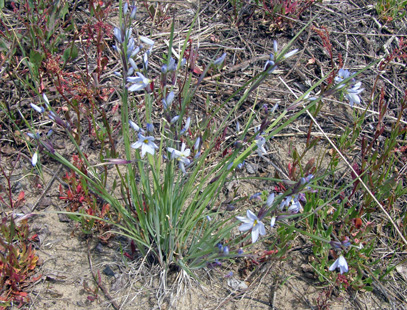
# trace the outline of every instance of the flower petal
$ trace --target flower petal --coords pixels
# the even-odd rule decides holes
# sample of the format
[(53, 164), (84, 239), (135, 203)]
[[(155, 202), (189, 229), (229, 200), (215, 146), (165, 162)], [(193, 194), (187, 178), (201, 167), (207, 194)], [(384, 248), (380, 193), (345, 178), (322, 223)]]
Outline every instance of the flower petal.
[(253, 221), (258, 219), (256, 215), (250, 210), (247, 210), (247, 218), (251, 219)]
[(259, 230), (257, 229), (255, 229), (257, 226), (252, 230), (252, 243), (254, 243), (258, 240), (259, 234)]
[(238, 227), (239, 231), (247, 231), (251, 229), (252, 227), (253, 229), (253, 223), (251, 222), (247, 222), (243, 223), (240, 227), (239, 225), (239, 229)]

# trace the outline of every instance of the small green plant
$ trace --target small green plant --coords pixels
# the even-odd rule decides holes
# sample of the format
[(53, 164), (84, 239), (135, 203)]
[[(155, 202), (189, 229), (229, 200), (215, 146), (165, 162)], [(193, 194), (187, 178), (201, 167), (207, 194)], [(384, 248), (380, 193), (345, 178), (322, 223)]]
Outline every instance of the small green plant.
[[(94, 194), (88, 188), (86, 179), (76, 174), (74, 170), (71, 170), (68, 174), (68, 171), (63, 179), (66, 184), (65, 186), (60, 185), (59, 190), (60, 194), (59, 199), (66, 201), (67, 205), (66, 210), (72, 213), (77, 212), (92, 216), (97, 218), (89, 218), (82, 216), (78, 216), (70, 215), (71, 219), (78, 221), (81, 225), (82, 231), (87, 234), (94, 234), (102, 243), (106, 244), (113, 235), (110, 231), (113, 226), (105, 221), (107, 219), (113, 221), (110, 212), (110, 204), (100, 202)], [(76, 155), (74, 155), (72, 160), (75, 167), (84, 174), (87, 174), (87, 170), (83, 161)]]
[(406, 6), (407, 8), (407, 1), (405, 0), (378, 0), (376, 4), (376, 9), (377, 13), (381, 19), (385, 22), (392, 22), (390, 21), (401, 19), (406, 15), (407, 11)]
[(41, 276), (34, 276), (36, 267), (39, 259), (30, 243), (29, 229), (27, 220), (22, 220), (18, 226), (14, 219), (9, 217), (3, 217), (0, 226), (0, 309), (5, 309), (12, 305), (16, 305), (20, 307), (29, 301), (28, 293), (24, 290), (32, 283), (37, 281)]

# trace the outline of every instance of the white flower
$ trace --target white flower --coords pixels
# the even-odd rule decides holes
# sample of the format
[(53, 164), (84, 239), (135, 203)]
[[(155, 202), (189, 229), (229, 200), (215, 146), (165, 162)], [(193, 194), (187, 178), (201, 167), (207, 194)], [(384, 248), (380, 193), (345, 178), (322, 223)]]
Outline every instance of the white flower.
[(291, 51), (284, 55), (284, 59), (286, 59), (293, 56), (294, 55), (300, 50), (297, 49), (295, 49)]
[(363, 89), (360, 88), (361, 84), (361, 82), (358, 82), (350, 88), (346, 90), (345, 95), (345, 96), (349, 101), (350, 106), (353, 107), (353, 103), (360, 104), (360, 99), (359, 94), (365, 89), (361, 88)]
[(143, 58), (144, 67), (147, 71), (148, 65), (148, 54), (149, 53), (145, 52)]
[(43, 98), (47, 106), (49, 107), (50, 105), (49, 101), (45, 93), (43, 93)]
[(275, 196), (274, 193), (273, 193), (269, 195), (267, 201), (266, 200), (266, 205), (269, 207), (273, 204)]
[(142, 41), (142, 42), (151, 46), (152, 46), (156, 43), (154, 41), (149, 38), (144, 36), (140, 36), (140, 41)]
[(299, 199), (298, 195), (294, 195), (296, 196), (287, 196), (281, 203), (279, 207), (280, 210), (282, 210), (286, 207), (288, 207), (287, 211), (293, 214), (299, 213), (299, 212), (303, 210), (303, 209), (300, 202), (299, 203)]
[(195, 151), (199, 149), (200, 143), (200, 137), (198, 137), (195, 142), (194, 147), (194, 149)]
[(128, 90), (130, 92), (143, 90), (144, 88), (148, 86), (148, 85), (151, 81), (142, 74), (139, 72), (137, 72), (138, 77), (129, 77), (127, 78), (127, 82), (134, 84), (130, 86), (129, 85)]
[(137, 132), (141, 132), (143, 135), (145, 131), (141, 128), (134, 122), (133, 121), (129, 120), (129, 126), (134, 130)]
[(137, 8), (136, 6), (133, 6), (132, 9), (130, 16), (130, 18), (134, 20), (136, 16)]
[(169, 107), (174, 99), (175, 95), (174, 96), (174, 92), (170, 91), (172, 92), (169, 92), (169, 93), (165, 99), (162, 99), (162, 101), (164, 109), (165, 110)]
[[(132, 68), (130, 69), (137, 70), (138, 70), (138, 67), (133, 58), (130, 57), (128, 61)], [(129, 73), (128, 75), (130, 75)]]
[(38, 153), (37, 151), (33, 154), (31, 162), (32, 164), (32, 166), (36, 166), (36, 165), (38, 158)]
[(273, 49), (275, 54), (277, 54), (278, 50), (278, 42), (275, 40), (273, 40)]
[(187, 166), (189, 165), (191, 161), (188, 158), (189, 155), (190, 157), (190, 149), (186, 149), (186, 147), (185, 143), (182, 143), (181, 150), (179, 151), (173, 148), (168, 147), (167, 149), (171, 154), (171, 159), (175, 159), (179, 161), (179, 166), (181, 170), (184, 174), (186, 174), (185, 165)]
[(329, 271), (332, 271), (339, 267), (340, 269), (340, 273), (342, 274), (348, 272), (348, 265), (345, 259), (341, 254), (340, 257), (329, 267)]
[(263, 156), (263, 155), (267, 154), (267, 152), (265, 148), (264, 149), (264, 145), (266, 141), (266, 139), (264, 137), (260, 136), (257, 139), (257, 143), (256, 141), (257, 147), (257, 151), (259, 156)]
[(174, 124), (179, 118), (178, 114), (177, 116), (173, 117), (170, 122), (172, 124)]
[(158, 149), (158, 145), (157, 147), (153, 142), (155, 140), (154, 137), (150, 136), (146, 137), (141, 134), (139, 134), (139, 140), (131, 145), (132, 148), (136, 149), (141, 148), (141, 158), (145, 158), (144, 157), (146, 153), (151, 153), (149, 154), (154, 155), (155, 151), (155, 149)]
[(215, 66), (218, 65), (222, 64), (224, 62), (226, 55), (226, 53), (223, 53), (220, 57), (213, 62), (213, 63)]
[(237, 219), (243, 223), (239, 228), (240, 231), (247, 231), (251, 229), (252, 231), (252, 243), (255, 243), (260, 235), (264, 236), (266, 233), (264, 225), (252, 211), (248, 210), (247, 211), (247, 217), (242, 217), (238, 216)]
[(180, 134), (183, 135), (189, 128), (191, 119), (189, 118), (191, 117), (188, 117), (185, 124), (184, 128), (180, 131)]
[(167, 148), (170, 153), (171, 153), (171, 157), (172, 159), (176, 159), (181, 162), (187, 165), (191, 164), (190, 163), (190, 160), (186, 157), (190, 156), (190, 149), (186, 149), (186, 147), (185, 143), (182, 143), (181, 150), (179, 151), (173, 148), (169, 147)]
[(293, 214), (296, 214), (300, 212), (301, 210), (302, 212), (302, 207), (298, 199), (299, 198), (296, 198), (291, 201), (291, 205), (288, 209), (288, 213), (289, 212)]
[(120, 29), (116, 27), (114, 29), (114, 35), (116, 38), (118, 42), (123, 43), (123, 37)]
[(42, 113), (44, 112), (44, 108), (42, 107), (40, 107), (34, 104), (35, 103), (30, 103), (31, 108), (38, 112), (38, 113)]
[[(338, 72), (334, 79), (335, 83), (338, 84), (342, 82), (344, 80), (350, 77), (351, 73), (348, 70), (341, 68)], [(343, 87), (342, 85), (340, 88)]]
[(271, 218), (270, 225), (272, 228), (275, 226), (276, 218), (275, 216)]

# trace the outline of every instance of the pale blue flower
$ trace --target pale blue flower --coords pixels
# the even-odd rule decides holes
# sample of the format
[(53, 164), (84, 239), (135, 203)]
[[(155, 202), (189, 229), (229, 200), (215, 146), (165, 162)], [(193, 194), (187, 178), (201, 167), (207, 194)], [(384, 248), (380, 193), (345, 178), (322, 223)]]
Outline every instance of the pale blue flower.
[(144, 36), (140, 36), (140, 41), (141, 41), (146, 44), (152, 46), (156, 43), (155, 42), (149, 38)]
[(273, 228), (275, 225), (276, 221), (276, 217), (274, 215), (271, 219), (270, 224), (271, 227)]
[(284, 55), (283, 59), (288, 59), (288, 58), (293, 56), (294, 55), (300, 50), (297, 49), (295, 49), (289, 52)]
[(127, 80), (128, 82), (134, 84), (128, 87), (128, 91), (132, 92), (134, 91), (138, 91), (142, 90), (148, 86), (151, 81), (142, 74), (143, 73), (137, 72), (137, 77), (128, 77)]
[(179, 115), (176, 115), (178, 116), (174, 116), (171, 120), (170, 123), (173, 124), (179, 119)]
[(218, 65), (222, 64), (224, 62), (226, 55), (226, 53), (223, 53), (220, 57), (213, 62), (213, 63), (215, 66)]
[[(133, 48), (131, 49), (128, 48), (128, 58), (131, 58), (137, 55), (142, 48), (143, 47), (142, 45), (135, 47), (135, 46), (133, 43)], [(131, 41), (134, 43), (134, 39), (132, 38), (131, 37)]]
[[(350, 71), (345, 69), (341, 68), (338, 72), (334, 79), (334, 82), (337, 84), (341, 83), (344, 80), (350, 77), (351, 74)], [(340, 86), (340, 88), (342, 87), (344, 86)]]
[(132, 6), (131, 15), (130, 13), (130, 18), (134, 20), (136, 18), (137, 8), (136, 6)]
[(266, 74), (271, 74), (277, 67), (276, 65), (275, 67), (274, 57), (271, 53), (270, 58), (271, 59), (266, 62), (263, 70), (266, 72), (268, 73)]
[[(128, 61), (129, 61), (129, 63), (131, 66), (133, 70), (138, 70), (138, 67), (133, 58), (130, 57)], [(132, 75), (130, 74), (128, 73), (128, 75)]]
[(273, 193), (269, 195), (267, 201), (266, 200), (266, 204), (269, 208), (273, 203), (275, 198), (275, 194)]
[(349, 101), (350, 106), (353, 107), (354, 104), (360, 104), (360, 99), (359, 94), (365, 89), (361, 88), (363, 89), (360, 88), (361, 84), (361, 82), (359, 82), (355, 84), (350, 88), (345, 91), (345, 96)]
[(294, 199), (291, 204), (292, 205), (288, 208), (288, 212), (293, 213), (291, 214), (296, 214), (300, 212), (301, 210), (302, 212), (302, 208), (301, 204), (298, 199)]
[(287, 196), (281, 203), (279, 208), (283, 211), (284, 207), (288, 207), (287, 211), (290, 213), (294, 214), (298, 213), (303, 210), (302, 209), (301, 203), (299, 201), (299, 195), (294, 195), (296, 196)]
[(33, 154), (31, 162), (32, 164), (32, 166), (36, 166), (38, 158), (38, 153), (37, 151)]
[(154, 132), (154, 128), (153, 124), (149, 123), (148, 122), (146, 126), (147, 132), (147, 133), (151, 133), (150, 134)]
[(175, 71), (177, 66), (177, 64), (173, 58), (171, 57), (168, 65), (166, 64), (163, 65), (161, 69), (162, 73), (164, 73), (164, 74), (168, 72)]
[(265, 137), (259, 136), (258, 135), (256, 143), (257, 145), (257, 152), (260, 157), (266, 154), (267, 154), (267, 152), (265, 148), (264, 149), (264, 145), (266, 141)]
[(243, 162), (238, 164), (236, 167), (237, 169), (241, 170), (243, 167), (245, 163), (245, 161), (243, 161)]
[(278, 44), (276, 40), (273, 40), (273, 49), (275, 54), (277, 54), (278, 50)]
[(287, 196), (286, 198), (285, 196), (285, 199), (281, 201), (279, 208), (282, 211), (284, 208), (289, 206), (292, 199), (291, 196)]
[(261, 195), (261, 193), (256, 193), (252, 195), (249, 199), (250, 200), (256, 199), (260, 199)]
[(252, 243), (255, 243), (258, 239), (259, 235), (260, 235), (264, 236), (266, 233), (264, 225), (252, 211), (248, 210), (247, 211), (247, 217), (242, 217), (238, 216), (237, 219), (243, 223), (239, 228), (240, 231), (247, 231), (251, 229), (252, 230), (251, 235), (252, 239)]
[(125, 34), (127, 38), (131, 38), (132, 36), (132, 28), (128, 28), (128, 30), (127, 28)]
[(39, 113), (43, 113), (45, 111), (43, 107), (40, 107), (36, 105), (33, 103), (30, 104), (30, 105), (32, 109), (33, 109)]
[(40, 137), (39, 133), (34, 134), (30, 132), (28, 132), (27, 135), (28, 136), (33, 139), (34, 139), (38, 140)]
[(163, 103), (164, 110), (167, 110), (170, 105), (171, 105), (173, 101), (175, 96), (173, 91), (169, 92), (169, 93), (165, 99), (162, 99), (162, 103)]
[(136, 123), (130, 120), (129, 121), (129, 125), (134, 131), (144, 133), (144, 130), (137, 125)]
[(228, 246), (224, 246), (223, 249), (223, 254), (225, 255), (229, 255), (229, 247)]
[(115, 27), (113, 31), (114, 33), (115, 38), (116, 38), (119, 43), (123, 43), (124, 40), (123, 39), (122, 33), (120, 29), (116, 27)]
[(155, 145), (153, 141), (155, 140), (154, 137), (150, 136), (146, 137), (139, 133), (139, 140), (131, 145), (132, 148), (137, 149), (141, 148), (141, 158), (145, 158), (144, 157), (146, 153), (150, 153), (152, 155), (156, 154), (155, 153), (155, 149), (158, 149), (158, 146)]
[(190, 156), (190, 149), (186, 149), (186, 147), (185, 143), (182, 143), (181, 150), (179, 151), (173, 148), (169, 147), (167, 149), (171, 154), (171, 159), (175, 159), (178, 160), (179, 164), (179, 167), (184, 174), (186, 174), (186, 171), (185, 166), (188, 166), (191, 162), (188, 156)]
[(50, 104), (48, 99), (45, 93), (43, 93), (43, 98), (48, 108), (49, 106), (50, 108)]
[(171, 158), (176, 159), (181, 162), (185, 164), (185, 165), (189, 165), (190, 164), (190, 160), (188, 158), (190, 155), (190, 149), (186, 149), (186, 147), (185, 143), (182, 143), (181, 150), (179, 151), (173, 148), (169, 147), (167, 149), (170, 154), (171, 152)]
[(200, 145), (200, 137), (198, 137), (195, 142), (194, 147), (195, 152), (197, 149), (198, 151), (198, 149)]
[(183, 135), (189, 128), (191, 119), (189, 118), (191, 117), (188, 117), (185, 124), (184, 128), (181, 130), (180, 134)]
[(314, 177), (314, 175), (310, 174), (308, 176), (304, 178), (303, 176), (300, 180), (302, 185), (304, 185), (310, 182)]
[(143, 61), (144, 67), (147, 71), (148, 68), (148, 54), (149, 53), (145, 52), (143, 57)]
[(345, 258), (341, 255), (340, 255), (338, 259), (329, 267), (329, 271), (332, 271), (339, 267), (341, 275), (342, 274), (348, 272), (348, 265)]

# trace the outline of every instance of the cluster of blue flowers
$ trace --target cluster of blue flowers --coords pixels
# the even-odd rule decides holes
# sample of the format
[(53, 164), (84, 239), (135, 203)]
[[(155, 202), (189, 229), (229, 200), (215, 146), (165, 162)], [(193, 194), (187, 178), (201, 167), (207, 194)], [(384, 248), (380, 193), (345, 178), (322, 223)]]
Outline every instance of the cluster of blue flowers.
[[(136, 17), (137, 8), (134, 4), (130, 9), (128, 4), (126, 3), (123, 8), (123, 24), (119, 27), (115, 27), (113, 32), (117, 43), (114, 47), (115, 50), (121, 54), (122, 60), (124, 66), (123, 71), (125, 79), (129, 84), (126, 89), (131, 92), (140, 91), (148, 88), (151, 82), (145, 75), (147, 71), (149, 62), (148, 60), (153, 48), (155, 42), (149, 38), (144, 36), (139, 36), (138, 40), (136, 41), (132, 34), (133, 30), (129, 25)], [(135, 58), (144, 47), (141, 43), (144, 43), (147, 47), (143, 55), (143, 68), (144, 74), (141, 73), (135, 61)], [(120, 72), (114, 72), (115, 75), (122, 78), (123, 76)]]
[[(264, 207), (259, 211), (258, 215), (254, 214), (251, 210), (247, 210), (246, 216), (237, 216), (236, 218), (242, 223), (238, 229), (242, 232), (251, 232), (251, 240), (253, 244), (258, 240), (259, 236), (266, 236), (266, 229), (264, 224), (262, 221), (267, 214), (271, 213), (273, 214), (270, 221), (270, 227), (274, 228), (277, 222), (286, 218), (291, 215), (302, 211), (302, 207), (301, 202), (306, 203), (306, 199), (303, 192), (296, 192), (298, 193), (287, 196), (273, 209), (273, 205), (275, 200), (275, 194), (271, 193), (267, 199)], [(339, 267), (341, 273), (348, 272), (348, 265), (343, 255), (340, 255), (338, 259), (328, 268), (332, 271)], [(298, 184), (294, 185), (294, 188), (300, 188), (301, 185), (307, 191), (313, 191), (309, 186), (305, 186), (315, 177), (311, 174), (304, 178), (301, 178)], [(335, 248), (339, 249), (351, 246), (348, 237), (342, 242), (331, 242), (331, 245)], [(260, 198), (261, 193), (257, 193), (250, 197), (250, 199), (255, 199)]]

